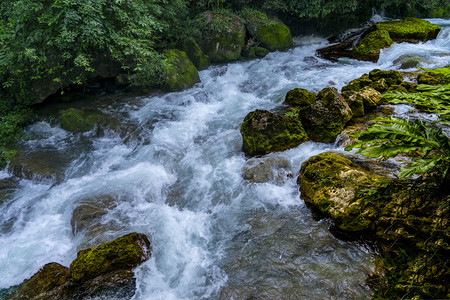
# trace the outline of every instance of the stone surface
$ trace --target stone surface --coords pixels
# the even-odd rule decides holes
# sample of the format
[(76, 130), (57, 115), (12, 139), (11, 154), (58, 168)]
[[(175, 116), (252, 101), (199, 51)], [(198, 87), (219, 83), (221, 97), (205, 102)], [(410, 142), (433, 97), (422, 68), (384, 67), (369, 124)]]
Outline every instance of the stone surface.
[(313, 103), (316, 98), (316, 94), (313, 93), (301, 88), (297, 88), (290, 90), (286, 95), (285, 100), (285, 104), (293, 106), (296, 106), (305, 107)]
[(200, 81), (200, 78), (197, 70), (194, 65), (188, 57), (185, 52), (176, 49), (172, 49), (165, 52), (164, 54), (166, 58), (165, 62), (168, 68), (168, 73), (165, 88), (169, 91), (178, 91), (186, 89), (192, 87), (196, 83)]
[(201, 29), (202, 37), (200, 44), (203, 51), (209, 58), (211, 62), (219, 63), (237, 60), (240, 56), (245, 44), (246, 31), (245, 28), (244, 20), (238, 16), (229, 14), (209, 11), (205, 11), (197, 20)]
[(373, 224), (372, 220), (377, 212), (365, 206), (363, 198), (359, 197), (358, 193), (363, 189), (375, 183), (383, 178), (356, 165), (346, 158), (336, 153), (327, 152), (312, 157), (303, 163), (298, 179), (302, 199), (311, 204), (325, 215), (331, 217), (340, 229), (350, 231), (358, 231), (372, 228)]
[(385, 30), (377, 30), (372, 32), (371, 32), (366, 35), (360, 39), (353, 49), (353, 56), (358, 59), (363, 60), (372, 61), (376, 62), (379, 58), (380, 50), (391, 46), (393, 42), (389, 35), (389, 33)]
[(198, 70), (203, 70), (208, 68), (210, 64), (209, 59), (209, 57), (205, 54), (203, 52), (197, 42), (192, 38), (187, 38), (183, 43), (183, 50)]
[(301, 121), (311, 140), (319, 142), (333, 142), (343, 129), (345, 125), (352, 117), (352, 111), (344, 99), (335, 88), (331, 87), (322, 90), (318, 93), (317, 98), (310, 106), (300, 111), (299, 115)]
[(307, 135), (302, 126), (300, 121), (285, 116), (262, 110), (257, 110), (249, 113), (245, 118), (241, 127), (241, 132), (243, 139), (243, 151), (247, 154), (251, 156), (267, 154), (272, 152), (283, 151), (297, 146), (307, 140)]
[(268, 17), (265, 13), (254, 10), (247, 10), (242, 11), (246, 21), (246, 27), (251, 37), (261, 42), (261, 45), (271, 51), (284, 50), (293, 46), (293, 40), (289, 28), (276, 17)]
[(271, 157), (261, 161), (255, 160), (251, 160), (247, 162), (243, 169), (243, 178), (253, 183), (259, 183), (274, 182), (279, 184), (283, 184), (289, 173), (290, 164), (288, 160), (284, 158), (280, 157)]
[(132, 233), (115, 240), (101, 245), (92, 249), (80, 251), (76, 259), (70, 264), (70, 276), (76, 281), (81, 283), (107, 273), (117, 270), (125, 270), (134, 268), (143, 262), (149, 259), (151, 252), (151, 247), (148, 239), (144, 234)]
[(97, 232), (99, 228), (106, 225), (101, 223), (102, 217), (107, 214), (109, 210), (117, 206), (115, 199), (108, 195), (102, 195), (96, 197), (82, 200), (80, 205), (75, 208), (72, 214), (71, 222), (72, 232), (74, 235), (80, 232), (89, 231)]

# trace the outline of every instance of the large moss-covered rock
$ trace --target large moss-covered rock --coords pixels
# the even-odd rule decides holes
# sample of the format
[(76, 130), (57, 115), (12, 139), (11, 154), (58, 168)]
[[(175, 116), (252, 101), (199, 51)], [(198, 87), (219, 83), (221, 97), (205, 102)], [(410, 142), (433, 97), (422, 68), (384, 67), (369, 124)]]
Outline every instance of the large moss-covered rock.
[(353, 53), (355, 57), (361, 60), (373, 61), (375, 62), (379, 59), (380, 50), (391, 46), (393, 42), (389, 35), (389, 33), (385, 30), (377, 30), (372, 32), (371, 32), (366, 35), (360, 39), (353, 49)]
[(246, 27), (251, 37), (261, 42), (262, 46), (272, 51), (279, 50), (283, 50), (293, 46), (293, 40), (289, 28), (276, 17), (268, 17), (265, 13), (248, 9), (243, 11), (243, 14), (246, 20)]
[(324, 142), (333, 142), (340, 133), (346, 124), (352, 117), (352, 112), (346, 101), (344, 99), (335, 88), (331, 87), (322, 90), (318, 93), (316, 101), (304, 109), (300, 111), (299, 115), (302, 123), (309, 136), (313, 141)]
[(365, 115), (365, 113), (383, 103), (381, 96), (381, 93), (370, 87), (365, 87), (358, 91), (351, 91), (343, 92), (342, 95), (348, 104), (352, 111), (354, 117), (360, 117)]
[(189, 58), (198, 70), (203, 70), (208, 68), (210, 64), (208, 56), (204, 54), (197, 42), (192, 38), (187, 38), (183, 43), (183, 49)]
[(125, 270), (134, 268), (143, 262), (149, 259), (151, 251), (150, 243), (147, 237), (143, 234), (135, 233), (131, 233), (115, 240), (101, 245), (96, 248), (80, 251), (78, 257), (70, 264), (70, 274), (73, 279), (78, 282), (83, 282), (101, 275), (117, 270)]
[(57, 263), (48, 263), (29, 279), (25, 280), (14, 293), (13, 293), (5, 298), (9, 300), (32, 299), (38, 299), (42, 300), (53, 299), (65, 299), (62, 295), (65, 286), (69, 283), (70, 277), (70, 273), (68, 268)]
[(197, 70), (194, 65), (185, 52), (176, 49), (172, 49), (165, 52), (164, 54), (166, 58), (165, 62), (167, 66), (168, 72), (166, 80), (166, 86), (167, 90), (172, 91), (178, 91), (186, 89), (192, 87), (196, 83), (200, 81), (199, 75)]
[(295, 119), (267, 111), (263, 110), (257, 110), (249, 113), (245, 118), (241, 127), (241, 132), (243, 139), (243, 151), (247, 154), (251, 156), (267, 154), (272, 152), (283, 151), (297, 146), (307, 140), (307, 135), (302, 126), (301, 122)]
[(200, 16), (197, 20), (201, 27), (202, 39), (200, 45), (203, 51), (209, 58), (211, 62), (226, 62), (235, 60), (239, 58), (244, 47), (246, 34), (244, 20), (238, 16), (226, 13), (207, 11)]
[(382, 22), (374, 24), (371, 28), (368, 29), (368, 32), (380, 30), (384, 30), (388, 32), (391, 39), (395, 42), (412, 42), (427, 41), (436, 38), (439, 33), (441, 29), (438, 25), (433, 24), (427, 21), (411, 17), (410, 17), (403, 20), (395, 21)]
[(376, 211), (368, 208), (364, 203), (364, 199), (358, 196), (358, 192), (362, 189), (373, 184), (383, 178), (356, 165), (346, 158), (338, 154), (327, 152), (315, 156), (307, 160), (302, 166), (298, 181), (300, 188), (302, 199), (311, 204), (327, 216), (331, 217), (339, 228), (348, 231), (358, 231), (373, 228), (372, 218), (374, 218)]
[(338, 44), (330, 46), (317, 50), (318, 54), (326, 58), (331, 58), (348, 57), (362, 60), (377, 61), (378, 59), (380, 50), (384, 48), (390, 47), (393, 42), (415, 42), (431, 40), (436, 38), (440, 30), (439, 26), (430, 23), (430, 22), (414, 18), (407, 18), (403, 20), (375, 23), (362, 34), (360, 39), (354, 36)]
[(388, 91), (397, 90), (401, 86), (407, 90), (409, 90), (414, 87), (409, 83), (403, 81), (403, 76), (398, 71), (394, 70), (390, 70), (386, 71), (377, 69), (375, 69), (368, 73), (370, 74), (365, 74), (358, 78), (351, 81), (346, 85), (342, 88), (342, 92), (353, 91), (359, 92), (361, 90), (366, 87), (370, 87), (376, 90), (381, 93)]
[(290, 90), (286, 95), (285, 100), (285, 104), (293, 106), (305, 107), (313, 103), (316, 98), (316, 94), (313, 93), (301, 88), (297, 88)]
[(60, 111), (60, 127), (68, 131), (75, 132), (85, 132), (90, 130), (94, 128), (95, 124), (98, 122), (99, 118), (96, 114), (88, 114), (84, 111), (79, 109), (70, 108), (65, 110)]
[(83, 250), (79, 252), (77, 257), (68, 268), (57, 263), (51, 263), (47, 264), (33, 276), (19, 285), (2, 292), (0, 298), (7, 300), (20, 300), (24, 299), (47, 300), (101, 299), (130, 299), (134, 296), (136, 288), (136, 280), (132, 269), (149, 258), (151, 249), (149, 240), (144, 234), (132, 233), (92, 249)]

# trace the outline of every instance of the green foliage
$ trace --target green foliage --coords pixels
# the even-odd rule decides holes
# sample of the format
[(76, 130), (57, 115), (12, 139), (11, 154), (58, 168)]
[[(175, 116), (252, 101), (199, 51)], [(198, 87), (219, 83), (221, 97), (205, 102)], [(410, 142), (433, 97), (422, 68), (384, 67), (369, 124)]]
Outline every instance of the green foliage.
[(181, 23), (187, 13), (185, 0), (132, 0), (128, 1), (114, 0), (91, 1), (87, 0), (11, 0), (0, 3), (0, 16), (4, 25), (0, 28), (0, 75), (3, 89), (20, 99), (28, 99), (27, 93), (31, 82), (44, 78), (50, 78), (64, 86), (83, 83), (88, 75), (95, 70), (95, 60), (102, 56), (120, 63), (123, 68), (133, 72), (142, 73), (143, 78), (150, 78), (156, 83), (162, 82), (164, 65), (160, 64), (156, 51), (160, 43), (165, 39), (169, 40), (180, 36), (185, 27)]
[(429, 174), (433, 173), (442, 179), (446, 177), (450, 164), (450, 141), (440, 128), (436, 128), (424, 123), (420, 120), (413, 121), (404, 120), (393, 117), (377, 118), (373, 122), (382, 122), (373, 125), (364, 132), (356, 134), (358, 141), (344, 148), (348, 151), (355, 148), (359, 148), (358, 153), (368, 157), (377, 158), (390, 158), (395, 157), (401, 154), (413, 154), (406, 166), (402, 167), (398, 174), (399, 178), (409, 177), (415, 174)]
[(0, 169), (13, 157), (17, 154), (16, 151), (10, 149), (6, 146), (16, 142), (19, 138), (23, 138), (22, 131), (24, 127), (31, 121), (33, 115), (30, 109), (25, 108), (20, 106), (14, 107), (9, 103), (5, 101), (0, 99)]

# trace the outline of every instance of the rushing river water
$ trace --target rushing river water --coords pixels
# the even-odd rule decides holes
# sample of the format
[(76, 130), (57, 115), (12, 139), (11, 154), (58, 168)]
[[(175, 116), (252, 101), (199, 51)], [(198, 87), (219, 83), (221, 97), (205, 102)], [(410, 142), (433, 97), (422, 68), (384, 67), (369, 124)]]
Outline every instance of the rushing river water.
[[(450, 64), (450, 20), (432, 20), (446, 27), (436, 40), (417, 44), (397, 44), (382, 52), (379, 63), (363, 62), (347, 59), (331, 62), (315, 56), (315, 50), (328, 44), (325, 39), (314, 37), (296, 38), (296, 47), (286, 52), (269, 53), (264, 59), (213, 66), (200, 73), (201, 83), (186, 91), (146, 97), (132, 97), (124, 95), (99, 97), (88, 104), (118, 119), (132, 129), (127, 139), (110, 131), (99, 137), (93, 132), (73, 134), (46, 122), (35, 123), (26, 131), (31, 139), (23, 143), (24, 151), (38, 160), (56, 161), (60, 179), (21, 179), (17, 188), (0, 195), (0, 289), (21, 283), (45, 264), (54, 261), (68, 266), (79, 250), (135, 231), (147, 234), (151, 239), (153, 250), (151, 259), (136, 269), (137, 285), (136, 299), (199, 299), (259, 297), (269, 299), (285, 298), (300, 299), (364, 299), (370, 297), (370, 291), (364, 283), (366, 277), (373, 269), (373, 253), (364, 245), (337, 239), (328, 230), (329, 224), (326, 220), (316, 221), (301, 199), (296, 180), (302, 162), (318, 153), (337, 149), (338, 145), (307, 142), (294, 149), (267, 156), (284, 158), (290, 163), (281, 180), (265, 183), (250, 183), (242, 178), (242, 171), (248, 161), (241, 149), (240, 124), (248, 112), (257, 109), (275, 110), (281, 105), (287, 91), (298, 86), (316, 92), (328, 86), (340, 87), (375, 68), (395, 70), (408, 55), (420, 58), (422, 66), (433, 67)], [(80, 204), (94, 204), (104, 209), (93, 226), (73, 234), (71, 222), (73, 212)], [(9, 177), (5, 170), (0, 172), (0, 178)]]

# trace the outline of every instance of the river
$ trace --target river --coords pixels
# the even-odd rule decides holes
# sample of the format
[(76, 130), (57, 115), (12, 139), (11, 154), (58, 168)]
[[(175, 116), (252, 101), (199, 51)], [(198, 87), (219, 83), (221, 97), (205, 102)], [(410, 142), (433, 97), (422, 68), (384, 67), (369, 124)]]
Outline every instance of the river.
[[(302, 162), (321, 152), (338, 149), (339, 145), (307, 142), (296, 148), (266, 156), (284, 158), (290, 163), (281, 180), (265, 183), (250, 183), (242, 178), (242, 171), (248, 160), (241, 150), (240, 124), (248, 112), (257, 109), (275, 110), (281, 106), (287, 91), (299, 87), (315, 92), (329, 86), (340, 88), (351, 80), (374, 69), (398, 69), (402, 58), (419, 57), (423, 67), (438, 67), (450, 64), (450, 20), (434, 19), (433, 23), (445, 26), (436, 40), (417, 44), (396, 44), (381, 53), (379, 61), (375, 63), (344, 59), (329, 61), (315, 56), (315, 50), (328, 44), (325, 39), (312, 36), (295, 38), (295, 48), (285, 52), (274, 52), (261, 59), (213, 66), (200, 72), (201, 84), (182, 92), (137, 97), (124, 94), (100, 96), (83, 105), (94, 106), (134, 129), (127, 139), (111, 131), (99, 136), (92, 132), (77, 134), (67, 132), (51, 122), (37, 122), (25, 131), (31, 138), (21, 144), (22, 150), (37, 158), (49, 157), (58, 162), (62, 180), (38, 178), (20, 180), (17, 187), (0, 197), (0, 289), (18, 284), (35, 273), (45, 264), (54, 261), (68, 266), (80, 249), (110, 240), (134, 231), (146, 233), (151, 239), (153, 250), (151, 259), (136, 269), (137, 289), (134, 299), (204, 299), (257, 297), (261, 298), (324, 299), (370, 299), (370, 290), (363, 282), (373, 270), (373, 251), (362, 243), (339, 240), (330, 233), (328, 220), (317, 221), (301, 199), (296, 179)], [(79, 205), (96, 203), (104, 208), (94, 227), (73, 234), (71, 222), (73, 212)], [(0, 179), (11, 176), (3, 169)]]

